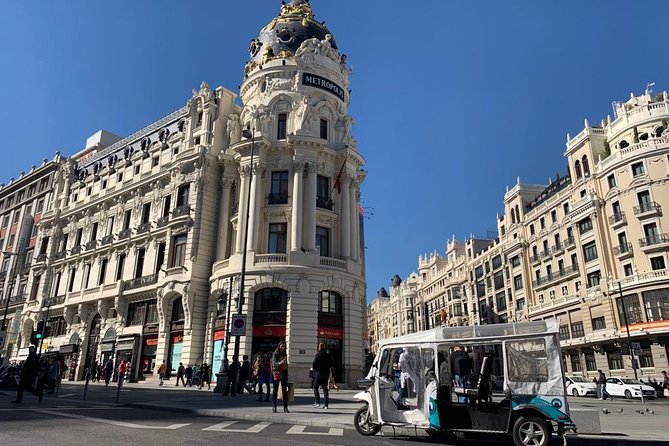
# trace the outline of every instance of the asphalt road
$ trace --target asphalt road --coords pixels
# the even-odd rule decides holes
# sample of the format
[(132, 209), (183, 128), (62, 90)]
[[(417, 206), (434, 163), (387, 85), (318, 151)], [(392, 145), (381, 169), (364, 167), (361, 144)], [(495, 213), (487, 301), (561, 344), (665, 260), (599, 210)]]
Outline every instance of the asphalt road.
[[(232, 420), (199, 416), (186, 416), (176, 413), (119, 407), (97, 406), (81, 408), (71, 404), (60, 406), (44, 408), (34, 406), (5, 409), (0, 409), (0, 445), (19, 446), (41, 444), (52, 446), (69, 446), (78, 444), (163, 446), (184, 445), (241, 444), (245, 446), (263, 446), (281, 444), (297, 446), (304, 445), (412, 445), (443, 444), (431, 438), (402, 436), (395, 438), (388, 436), (361, 437), (355, 430), (312, 427), (278, 423), (262, 423), (245, 420)], [(576, 446), (614, 445), (629, 446), (640, 444), (668, 446), (669, 441), (641, 442), (623, 439), (612, 442), (603, 442), (599, 439), (569, 439), (568, 444)], [(468, 441), (464, 443), (480, 445), (487, 444), (480, 441)], [(393, 432), (388, 429), (386, 436)], [(501, 442), (488, 444), (506, 444)], [(555, 445), (562, 444), (556, 440)]]

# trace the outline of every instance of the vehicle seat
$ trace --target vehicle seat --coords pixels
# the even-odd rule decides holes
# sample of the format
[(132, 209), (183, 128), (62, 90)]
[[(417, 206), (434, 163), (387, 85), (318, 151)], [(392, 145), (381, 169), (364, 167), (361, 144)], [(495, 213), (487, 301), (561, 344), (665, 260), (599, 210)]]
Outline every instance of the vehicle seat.
[(459, 396), (467, 397), (470, 401), (474, 403), (477, 401), (488, 401), (490, 397), (491, 393), (492, 358), (491, 356), (484, 356), (481, 366), (480, 373), (475, 375), (464, 386), (454, 388), (454, 393)]

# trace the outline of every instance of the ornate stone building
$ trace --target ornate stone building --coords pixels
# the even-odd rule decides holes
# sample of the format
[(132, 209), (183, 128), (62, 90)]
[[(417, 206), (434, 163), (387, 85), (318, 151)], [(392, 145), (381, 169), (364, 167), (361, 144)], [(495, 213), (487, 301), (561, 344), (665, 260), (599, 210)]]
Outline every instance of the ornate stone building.
[(54, 204), (44, 213), (36, 243), (42, 248), (32, 265), (27, 286), (32, 291), (23, 309), (20, 342), (25, 348), (39, 320), (48, 320), (43, 350), (64, 354), (70, 366), (70, 379), (81, 379), (87, 367), (98, 361), (129, 359), (134, 380), (151, 377), (163, 360), (174, 370), (180, 363), (212, 363), (214, 372), (221, 369), (230, 314), (236, 311), (242, 261), (246, 256), (243, 313), (248, 316), (245, 336), (241, 336), (240, 355), (273, 350), (281, 339), (287, 342), (292, 381), (305, 383), (318, 342), (325, 342), (334, 356), (337, 381), (351, 383), (362, 374), (365, 342), (363, 338), (365, 297), (363, 238), (360, 216), (360, 186), (366, 176), (356, 140), (351, 135), (353, 120), (347, 111), (350, 98), (348, 66), (329, 30), (315, 18), (308, 1), (294, 0), (281, 6), (280, 12), (251, 43), (240, 92), (242, 107), (236, 103), (236, 95), (220, 87), (212, 91), (204, 81), (182, 108), (123, 139), (102, 130), (87, 141), (86, 148), (59, 164), (53, 190)]
[[(488, 241), (467, 240), (461, 247), (455, 240), (449, 242), (445, 257), (438, 254), (419, 258), (418, 297), (415, 307), (418, 330), (437, 323), (454, 325), (557, 318), (560, 322), (561, 341), (566, 369), (570, 373), (593, 376), (598, 368), (614, 375), (634, 376), (627, 338), (629, 330), (639, 377), (659, 377), (660, 371), (668, 368), (669, 340), (669, 236), (666, 232), (669, 222), (663, 212), (669, 205), (669, 140), (666, 135), (669, 118), (669, 100), (666, 92), (654, 96), (647, 90), (643, 95), (631, 97), (628, 101), (614, 104), (616, 114), (593, 127), (585, 120), (585, 127), (575, 138), (568, 135), (565, 155), (570, 170), (547, 185), (517, 184), (506, 191), (504, 198), (505, 214), (497, 219), (498, 238)], [(383, 305), (375, 302), (368, 309), (370, 329), (383, 311)]]

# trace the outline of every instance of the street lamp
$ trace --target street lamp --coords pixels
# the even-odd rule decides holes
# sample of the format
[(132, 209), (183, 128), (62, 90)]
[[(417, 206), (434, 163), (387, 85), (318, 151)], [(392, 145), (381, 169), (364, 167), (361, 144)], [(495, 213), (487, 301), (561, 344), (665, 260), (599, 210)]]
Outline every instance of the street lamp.
[[(241, 315), (244, 303), (244, 288), (246, 267), (248, 240), (251, 199), (251, 194), (253, 177), (254, 139), (255, 129), (252, 131), (247, 128), (242, 131), (242, 136), (246, 139), (251, 139), (251, 154), (248, 185), (247, 190), (247, 195), (244, 236), (244, 240), (242, 256), (242, 261), (240, 274), (239, 293), (237, 304), (237, 315)], [(236, 396), (236, 391), (238, 380), (239, 362), (240, 336), (236, 334), (234, 347), (231, 388), (231, 397)]]
[[(627, 336), (629, 353), (631, 356), (632, 367), (634, 372), (635, 379), (638, 380), (638, 376), (637, 367), (635, 367), (635, 363), (634, 350), (632, 346), (628, 320), (624, 298), (620, 281), (618, 281), (618, 286), (620, 295), (621, 307), (626, 328), (626, 332)], [(643, 400), (643, 392), (641, 392), (642, 398)]]

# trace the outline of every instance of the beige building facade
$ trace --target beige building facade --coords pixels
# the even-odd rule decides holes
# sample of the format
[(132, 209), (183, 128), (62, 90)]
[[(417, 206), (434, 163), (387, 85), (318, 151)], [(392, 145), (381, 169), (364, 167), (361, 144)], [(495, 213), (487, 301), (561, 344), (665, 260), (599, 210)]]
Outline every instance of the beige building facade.
[[(272, 351), (281, 339), (287, 342), (292, 382), (305, 383), (319, 341), (326, 343), (335, 360), (336, 380), (350, 384), (361, 375), (364, 362), (365, 296), (363, 230), (360, 214), (360, 185), (365, 180), (364, 160), (350, 131), (354, 120), (348, 115), (350, 70), (330, 31), (316, 18), (308, 2), (296, 0), (280, 5), (280, 13), (252, 40), (238, 100), (235, 94), (221, 87), (212, 90), (204, 81), (183, 107), (125, 138), (101, 131), (89, 138), (84, 149), (57, 164), (51, 190), (53, 204), (42, 214), (35, 243), (41, 248), (25, 277), (29, 292), (23, 305), (17, 343), (25, 349), (39, 321), (48, 321), (42, 351), (64, 355), (69, 367), (69, 379), (83, 379), (86, 370), (98, 362), (129, 360), (132, 380), (153, 378), (163, 360), (174, 371), (179, 364), (210, 364), (216, 373), (233, 347), (228, 332), (241, 295), (246, 324), (239, 346), (241, 355)], [(242, 261), (246, 258), (244, 288), (240, 289)]]
[[(663, 211), (669, 204), (669, 140), (665, 134), (669, 117), (669, 102), (666, 92), (656, 95), (647, 92), (615, 105), (615, 115), (592, 127), (586, 119), (584, 128), (575, 138), (568, 135), (565, 154), (570, 171), (545, 186), (518, 183), (504, 193), (504, 215), (496, 219), (498, 234), (494, 240), (449, 241), (445, 255), (434, 254), (419, 258), (416, 312), (419, 329), (440, 324), (457, 325), (557, 318), (560, 322), (561, 341), (566, 370), (570, 373), (592, 377), (599, 368), (614, 376), (633, 376), (632, 352), (638, 377), (659, 379), (661, 371), (668, 368), (669, 338), (669, 237), (666, 231), (669, 224)], [(383, 310), (375, 300), (368, 309), (369, 325), (373, 327)], [(633, 348), (628, 348), (628, 330)], [(370, 337), (371, 344), (379, 339)]]

